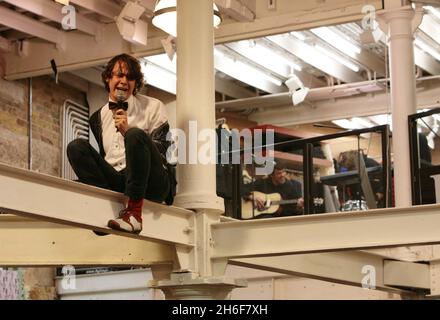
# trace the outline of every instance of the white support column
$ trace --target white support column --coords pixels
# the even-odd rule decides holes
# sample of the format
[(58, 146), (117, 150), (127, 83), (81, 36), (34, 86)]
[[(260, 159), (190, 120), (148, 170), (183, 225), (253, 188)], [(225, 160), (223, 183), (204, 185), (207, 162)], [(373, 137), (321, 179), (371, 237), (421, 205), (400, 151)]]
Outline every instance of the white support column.
[(215, 129), (215, 98), (213, 46), (214, 48), (213, 5), (212, 1), (198, 0), (177, 2), (178, 14), (177, 28), (178, 32), (177, 89), (177, 127), (184, 130), (187, 136), (187, 161), (194, 157), (198, 164), (187, 164), (179, 167), (179, 192), (175, 200), (175, 205), (189, 209), (211, 211), (222, 213), (224, 209), (223, 200), (216, 195), (216, 173), (214, 164), (199, 164), (197, 156), (201, 146), (208, 142), (204, 141), (195, 148), (197, 154), (190, 154), (191, 150), (188, 147), (199, 141), (190, 141), (193, 137), (189, 135), (189, 121), (196, 121), (197, 127), (197, 133), (204, 129)]
[[(223, 200), (216, 195), (216, 177), (215, 164), (201, 164), (198, 156), (209, 144), (210, 152), (216, 153), (215, 141), (203, 140), (198, 144), (198, 133), (205, 129), (215, 130), (215, 100), (213, 47), (214, 49), (213, 0), (178, 0), (177, 5), (177, 31), (178, 35), (177, 66), (177, 127), (184, 130), (187, 136), (186, 150), (187, 158), (190, 162), (179, 167), (179, 177), (178, 194), (175, 199), (175, 205), (195, 211), (195, 248), (176, 248), (180, 267), (179, 271), (171, 273), (169, 280), (163, 279), (156, 279), (152, 286), (163, 290), (167, 299), (226, 299), (233, 288), (244, 285), (243, 281), (223, 278), (223, 273), (216, 277), (214, 275), (219, 268), (211, 263), (212, 250), (213, 246), (210, 225), (220, 221), (220, 215), (224, 211)], [(193, 126), (195, 122), (197, 131)], [(196, 144), (195, 148), (190, 147)]]
[(411, 6), (406, 6), (395, 9), (388, 10), (378, 13), (378, 16), (382, 30), (386, 33), (388, 38), (391, 85), (391, 103), (393, 127), (393, 150), (395, 203), (396, 207), (412, 206), (410, 167), (408, 120), (408, 115), (416, 113), (415, 63), (414, 62), (413, 33), (419, 23), (418, 19), (421, 18), (414, 10)]
[[(199, 132), (207, 129), (214, 133), (215, 125), (215, 99), (213, 50), (214, 46), (213, 9), (212, 1), (201, 0), (177, 2), (178, 57), (177, 64), (177, 127), (185, 131), (187, 141), (186, 145), (187, 163), (178, 167), (179, 177), (178, 193), (175, 200), (175, 205), (196, 211), (196, 219), (195, 232), (197, 249), (189, 252), (189, 258), (179, 257), (181, 264), (181, 269), (197, 273), (201, 276), (211, 276), (209, 245), (210, 233), (209, 225), (219, 221), (219, 217), (224, 210), (223, 199), (216, 196), (216, 169), (214, 163), (208, 164), (200, 164), (199, 152), (208, 145), (211, 152), (216, 153), (215, 141), (202, 141), (199, 145), (198, 140)], [(191, 144), (197, 146), (192, 148)], [(186, 265), (181, 263), (187, 261)]]

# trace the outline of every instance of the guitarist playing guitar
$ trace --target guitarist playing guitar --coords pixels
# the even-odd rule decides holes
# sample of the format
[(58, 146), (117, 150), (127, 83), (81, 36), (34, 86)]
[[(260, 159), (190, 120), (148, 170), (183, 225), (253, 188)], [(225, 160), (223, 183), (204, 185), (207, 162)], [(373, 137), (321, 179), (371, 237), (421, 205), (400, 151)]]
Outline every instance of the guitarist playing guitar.
[[(260, 218), (278, 216), (288, 216), (301, 214), (304, 205), (304, 201), (302, 195), (302, 185), (299, 181), (287, 179), (285, 169), (283, 165), (277, 162), (274, 167), (274, 171), (265, 179), (258, 180), (250, 184), (245, 187), (246, 194), (244, 198), (249, 201), (253, 201), (253, 214), (246, 213), (246, 209), (242, 208), (242, 217), (244, 219), (258, 216)], [(276, 213), (266, 209), (271, 205), (269, 200), (275, 200), (277, 207)], [(263, 194), (269, 195), (272, 194), (278, 194), (278, 197), (270, 199)]]

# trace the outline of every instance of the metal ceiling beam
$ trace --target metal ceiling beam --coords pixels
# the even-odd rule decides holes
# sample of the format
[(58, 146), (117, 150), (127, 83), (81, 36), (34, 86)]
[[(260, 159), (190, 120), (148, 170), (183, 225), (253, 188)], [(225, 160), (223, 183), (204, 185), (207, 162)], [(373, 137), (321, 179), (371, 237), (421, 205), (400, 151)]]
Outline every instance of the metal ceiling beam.
[(347, 54), (347, 55), (356, 60), (361, 64), (370, 70), (374, 72), (380, 77), (385, 77), (386, 75), (386, 68), (385, 61), (382, 60), (379, 56), (364, 49), (363, 50), (362, 48), (361, 53), (357, 54), (355, 53), (351, 54)]
[[(260, 75), (256, 76), (247, 72), (244, 72), (238, 68), (235, 61), (231, 58), (227, 58), (216, 56), (214, 68), (224, 73), (231, 77), (264, 91), (271, 93), (278, 93), (287, 91), (286, 87), (282, 85), (278, 86), (265, 78), (264, 75)], [(262, 68), (260, 73), (266, 73)], [(254, 69), (259, 70), (255, 65)], [(258, 73), (258, 71), (255, 72)]]
[(419, 29), (421, 30), (427, 35), (437, 42), (437, 44), (440, 44), (440, 34), (439, 25), (430, 15), (426, 14), (423, 17), (421, 24), (419, 25)]
[(130, 52), (133, 56), (140, 57), (161, 53), (163, 50), (161, 42), (162, 36), (154, 38), (149, 38), (147, 46), (139, 46), (133, 45), (123, 39), (117, 28), (115, 23), (104, 25), (98, 41), (93, 38), (74, 32), (69, 32), (65, 33), (65, 51), (58, 51), (53, 45), (49, 45), (40, 41), (26, 41), (31, 54), (28, 56), (18, 56), (12, 53), (5, 55), (7, 62), (6, 80), (12, 80), (43, 75), (52, 73), (49, 61), (54, 58), (60, 72), (82, 69), (105, 64), (112, 57), (123, 52)]
[[(249, 120), (257, 122), (261, 124), (270, 123), (274, 125), (285, 126), (314, 123), (339, 119), (390, 113), (391, 111), (389, 94), (383, 91), (372, 94), (365, 94), (356, 96), (337, 99), (329, 99), (313, 102), (312, 107), (308, 105), (304, 104), (294, 107), (286, 99), (284, 94), (279, 95), (275, 95), (271, 98), (268, 96), (262, 96), (259, 104), (256, 100), (253, 104), (249, 104), (249, 108), (255, 106), (265, 109), (249, 116)], [(438, 105), (438, 92), (440, 85), (439, 79), (425, 80), (417, 80), (418, 87), (417, 94), (417, 109), (431, 108)], [(222, 108), (226, 103), (216, 103), (218, 108)], [(279, 99), (282, 103), (278, 103)]]
[(266, 257), (237, 259), (230, 260), (229, 264), (252, 268), (295, 276), (361, 287), (363, 279), (367, 276), (366, 270), (375, 274), (370, 274), (374, 280), (375, 289), (392, 292), (401, 291), (401, 290), (392, 286), (397, 286), (411, 288), (430, 289), (429, 274), (429, 265), (417, 263), (405, 262), (398, 262), (398, 264), (394, 264), (380, 257), (360, 252), (334, 252), (330, 253), (306, 254)]
[(146, 65), (142, 66), (142, 71), (144, 74), (146, 83), (176, 96), (177, 88), (177, 78), (175, 73), (163, 67), (163, 66), (147, 60)]
[[(256, 96), (255, 92), (235, 84), (231, 81), (217, 77), (215, 79), (216, 91), (227, 95), (233, 98), (238, 99), (247, 98)], [(83, 79), (100, 86), (103, 86), (100, 73), (98, 70), (91, 68), (86, 68), (88, 69), (73, 70), (69, 72)], [(155, 85), (149, 80), (150, 84)]]
[(59, 74), (58, 78), (59, 82), (63, 83), (76, 89), (80, 91), (81, 92), (88, 92), (89, 88), (89, 83), (85, 80), (70, 73), (66, 72), (64, 73)]
[[(166, 35), (162, 32), (153, 29), (149, 31), (149, 39), (146, 47), (130, 45), (123, 40), (114, 24), (105, 25), (102, 35), (102, 40), (96, 41), (79, 40), (75, 33), (66, 33), (66, 51), (69, 55), (60, 55), (51, 45), (30, 41), (29, 46), (30, 52), (37, 53), (29, 57), (20, 57), (10, 54), (6, 56), (7, 62), (6, 79), (12, 80), (52, 73), (52, 71), (48, 63), (52, 58), (56, 60), (60, 72), (93, 66), (105, 63), (113, 56), (122, 52), (129, 52), (138, 57), (162, 53), (163, 49), (161, 41)], [(259, 17), (252, 23), (235, 22), (222, 24), (215, 31), (215, 40), (217, 44), (245, 39), (254, 38), (295, 30), (306, 29), (322, 25), (345, 23), (362, 19), (361, 7), (365, 5), (365, 1), (352, 1), (348, 7), (346, 2), (342, 1), (325, 5), (316, 4), (314, 10), (312, 5), (307, 4), (307, 8), (302, 7), (302, 3), (289, 0), (277, 0), (278, 8), (286, 8), (286, 10), (269, 11), (258, 4)], [(93, 8), (92, 4), (98, 5), (103, 4), (100, 8), (105, 7), (108, 2), (85, 0), (72, 0), (76, 3), (81, 3), (86, 6)], [(381, 0), (369, 0), (368, 3), (374, 5), (377, 9), (381, 8)], [(79, 50), (85, 47), (89, 50)], [(116, 11), (107, 15), (114, 15)]]
[(0, 5), (0, 24), (5, 25), (9, 27), (34, 36), (56, 44), (59, 46), (64, 47), (64, 36), (62, 32), (55, 28), (49, 26), (36, 20), (21, 14)]
[[(244, 22), (245, 21), (249, 22), (255, 20), (255, 14), (247, 7), (238, 0), (216, 0), (214, 1), (219, 8), (221, 12), (226, 14), (238, 21)], [(145, 12), (148, 16), (152, 16), (157, 0), (140, 0), (138, 4), (145, 8), (147, 12)], [(125, 3), (131, 0), (123, 0)]]
[[(326, 83), (311, 74), (304, 71), (293, 70), (291, 66), (285, 61), (290, 59), (286, 56), (283, 60), (284, 55), (280, 52), (274, 52), (272, 57), (267, 56), (266, 52), (259, 50), (262, 48), (267, 48), (267, 50), (272, 50), (267, 45), (268, 41), (264, 39), (259, 39), (255, 41), (256, 47), (251, 47), (249, 41), (243, 41), (226, 44), (227, 47), (249, 60), (260, 65), (272, 73), (277, 74), (282, 78), (287, 79), (292, 71), (297, 75), (304, 84), (306, 86), (310, 88), (326, 86)], [(295, 63), (292, 59), (291, 63)], [(277, 55), (281, 56), (283, 57), (277, 57)]]
[(361, 9), (367, 4), (370, 4), (378, 10), (382, 9), (382, 1), (378, 0), (358, 1), (350, 1), (349, 5), (346, 1), (335, 1), (324, 4), (320, 3), (314, 3), (299, 2), (288, 0), (276, 0), (278, 10), (269, 10), (265, 1), (257, 1), (256, 5), (258, 16), (253, 23), (233, 23), (221, 25), (216, 32), (216, 39), (219, 43), (223, 43), (247, 39), (262, 37), (275, 34), (279, 34), (296, 30), (300, 30), (327, 25), (334, 25), (361, 20), (364, 16)]
[(108, 18), (113, 19), (118, 16), (122, 9), (122, 8), (114, 3), (110, 2), (106, 0), (70, 0), (70, 2), (77, 5), (94, 12), (100, 15), (104, 16)]
[[(137, 3), (146, 9), (144, 13), (145, 14), (149, 16), (150, 16), (153, 14), (156, 2), (158, 1), (156, 0), (141, 0)], [(122, 0), (126, 3), (131, 0)]]
[[(365, 49), (361, 46), (357, 44), (353, 44), (361, 49), (360, 54), (350, 50), (346, 50), (343, 52), (336, 47), (334, 48), (339, 51), (345, 55), (353, 59), (368, 69), (375, 73), (380, 77), (386, 77), (386, 66), (385, 61), (376, 54)], [(333, 46), (332, 42), (325, 39), (321, 39), (329, 44)], [(335, 28), (342, 32), (341, 29), (344, 26), (336, 26)]]
[(241, 22), (250, 22), (254, 20), (255, 18), (255, 13), (253, 12), (238, 0), (215, 0), (216, 5), (222, 10), (220, 11), (225, 13), (234, 19)]
[(326, 82), (318, 78), (307, 72), (303, 71), (295, 71), (295, 75), (297, 75), (300, 80), (301, 80), (305, 87), (312, 88), (316, 88), (328, 86)]
[(237, 99), (253, 97), (256, 96), (256, 93), (248, 89), (239, 86), (239, 85), (235, 84), (231, 81), (225, 79), (221, 79), (217, 76), (216, 75), (215, 82), (215, 90), (230, 97)]
[(104, 232), (133, 238), (172, 244), (178, 244), (187, 248), (192, 248), (194, 243), (192, 231), (194, 215), (192, 211), (159, 204), (147, 201), (144, 205), (143, 218), (143, 231), (138, 235), (111, 230), (106, 225), (108, 220), (114, 219), (123, 207), (126, 197), (122, 194), (74, 182), (0, 164), (0, 212), (8, 213), (35, 219)]
[(415, 246), (392, 248), (386, 248), (361, 251), (369, 254), (381, 256), (383, 258), (391, 260), (395, 260), (411, 262), (424, 262), (431, 261), (440, 260), (440, 245), (428, 245), (424, 246)]
[(131, 266), (136, 265), (143, 266), (174, 261), (175, 253), (174, 246), (129, 238), (122, 239), (117, 236), (112, 235), (100, 237), (88, 230), (72, 227), (10, 215), (0, 214), (0, 266), (4, 267), (59, 266), (69, 265), (82, 266), (114, 265), (123, 266)]
[[(324, 100), (334, 99), (359, 95), (365, 93), (376, 93), (384, 90), (383, 80), (376, 81), (366, 81), (362, 82), (345, 84), (327, 87), (312, 88), (308, 93), (306, 97), (306, 103), (315, 105), (317, 103)], [(217, 109), (232, 110), (239, 110), (257, 108), (268, 108), (266, 109), (288, 106), (292, 106), (292, 102), (290, 93), (281, 93), (279, 94), (275, 94), (229, 101), (219, 102), (216, 103)], [(297, 109), (300, 106), (296, 106)]]
[[(35, 36), (27, 34), (17, 30), (11, 29), (5, 30), (7, 31), (2, 32), (4, 38), (8, 39), (9, 41), (13, 42), (17, 40), (22, 41), (26, 39), (31, 39)], [(50, 44), (45, 44), (49, 46), (53, 46), (51, 42)]]
[(341, 64), (319, 52), (311, 46), (291, 36), (278, 35), (266, 37), (272, 42), (290, 52), (307, 63), (324, 72), (332, 76), (345, 82), (358, 82), (364, 80), (361, 76)]
[(428, 72), (433, 75), (439, 75), (440, 73), (440, 63), (429, 54), (416, 47), (414, 47), (414, 52), (415, 64), (424, 70)]
[(82, 69), (70, 71), (70, 73), (76, 76), (88, 81), (89, 82), (97, 85), (101, 87), (104, 87), (102, 80), (101, 73), (97, 69), (93, 68), (89, 68), (85, 69)]
[(4, 52), (10, 52), (12, 50), (12, 46), (11, 42), (7, 39), (3, 37), (0, 36), (0, 52), (6, 53)]
[(265, 69), (283, 78), (287, 78), (291, 70), (289, 66), (280, 59), (276, 60), (261, 53), (260, 41), (256, 41), (255, 47), (251, 47), (250, 42), (248, 41), (241, 41), (225, 44), (225, 46), (242, 56), (248, 60), (257, 64), (261, 66), (262, 69)]
[[(5, 0), (5, 2), (9, 3), (15, 6), (23, 9), (27, 11), (49, 19), (53, 21), (61, 23), (64, 16), (61, 10), (63, 6), (53, 1), (39, 0), (28, 1), (16, 0)], [(78, 14), (76, 16), (76, 21), (77, 29), (87, 34), (95, 36), (98, 34), (99, 28), (99, 24)]]
[(238, 258), (306, 253), (386, 247), (440, 243), (440, 234), (437, 229), (440, 224), (440, 204), (435, 205), (417, 206), (405, 208), (395, 208), (346, 213), (326, 214), (246, 221), (218, 223), (212, 225), (212, 237), (214, 245), (212, 249), (212, 258)]
[(385, 260), (384, 263), (384, 282), (390, 286), (399, 287), (406, 287), (410, 288), (419, 289), (430, 290), (431, 286), (430, 268), (430, 264), (420, 263), (415, 263), (399, 261)]

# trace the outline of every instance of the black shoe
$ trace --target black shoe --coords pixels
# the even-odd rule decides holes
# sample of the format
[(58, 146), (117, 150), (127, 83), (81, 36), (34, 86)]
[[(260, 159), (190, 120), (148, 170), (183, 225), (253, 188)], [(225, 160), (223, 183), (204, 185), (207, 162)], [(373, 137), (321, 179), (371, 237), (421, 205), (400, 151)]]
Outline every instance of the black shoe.
[(98, 231), (92, 230), (93, 232), (94, 233), (98, 236), (105, 236), (110, 235), (109, 233)]

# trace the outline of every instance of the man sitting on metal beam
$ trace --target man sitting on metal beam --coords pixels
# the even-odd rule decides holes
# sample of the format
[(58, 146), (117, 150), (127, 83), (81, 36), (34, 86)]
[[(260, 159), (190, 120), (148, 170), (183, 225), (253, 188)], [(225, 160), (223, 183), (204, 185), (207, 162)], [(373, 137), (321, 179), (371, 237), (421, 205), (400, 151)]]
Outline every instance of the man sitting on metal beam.
[(106, 89), (109, 93), (109, 102), (102, 107), (92, 115), (89, 122), (93, 133), (99, 145), (99, 154), (85, 139), (77, 139), (71, 142), (67, 148), (68, 159), (80, 181), (84, 183), (124, 193), (128, 196), (128, 202), (126, 208), (120, 211), (119, 218), (108, 220), (108, 227), (118, 230), (139, 233), (142, 229), (142, 207), (144, 198), (159, 203), (166, 202), (169, 206), (173, 201), (176, 183), (174, 167), (167, 162), (166, 152), (170, 144), (166, 139), (169, 127), (163, 103), (157, 99), (138, 94), (139, 89), (143, 86), (143, 76), (139, 61), (135, 58), (126, 54), (121, 54), (111, 59), (102, 74), (102, 79)]

